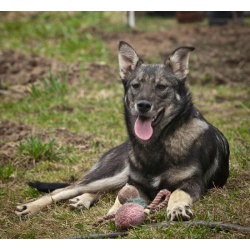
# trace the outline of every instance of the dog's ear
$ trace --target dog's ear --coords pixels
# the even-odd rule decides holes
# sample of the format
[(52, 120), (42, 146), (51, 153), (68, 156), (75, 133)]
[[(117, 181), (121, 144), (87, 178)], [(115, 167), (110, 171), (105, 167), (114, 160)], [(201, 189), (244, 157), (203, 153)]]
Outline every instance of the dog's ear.
[(194, 47), (182, 47), (178, 48), (174, 51), (172, 53), (169, 57), (169, 58), (166, 59), (165, 64), (166, 65), (170, 66), (170, 67), (175, 75), (179, 80), (185, 80), (186, 77), (189, 71), (188, 66), (189, 62), (189, 58), (190, 52), (194, 50)]
[(139, 57), (136, 52), (130, 45), (123, 41), (120, 41), (119, 46), (118, 57), (120, 72), (121, 79), (124, 80), (129, 73), (130, 73), (138, 66), (142, 63), (142, 61)]

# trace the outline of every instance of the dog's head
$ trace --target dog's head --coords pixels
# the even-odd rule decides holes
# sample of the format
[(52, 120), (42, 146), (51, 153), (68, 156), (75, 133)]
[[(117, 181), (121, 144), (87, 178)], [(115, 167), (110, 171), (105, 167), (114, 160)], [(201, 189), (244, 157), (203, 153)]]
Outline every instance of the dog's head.
[(187, 100), (188, 92), (185, 85), (185, 81), (188, 71), (189, 54), (195, 48), (191, 47), (181, 47), (177, 49), (165, 60), (164, 64), (144, 64), (135, 51), (130, 45), (122, 41), (119, 45), (119, 51), (118, 56), (121, 78), (124, 85), (125, 94), (124, 99), (125, 112), (127, 115), (127, 125), (140, 140), (145, 141), (149, 141), (154, 137), (160, 136), (158, 135), (176, 115), (183, 105)]

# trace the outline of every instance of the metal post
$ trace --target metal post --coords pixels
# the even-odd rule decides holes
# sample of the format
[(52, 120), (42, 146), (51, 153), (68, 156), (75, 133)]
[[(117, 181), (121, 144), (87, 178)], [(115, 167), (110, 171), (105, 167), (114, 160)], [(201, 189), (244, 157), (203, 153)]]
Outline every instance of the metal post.
[(135, 11), (129, 11), (128, 14), (128, 24), (131, 29), (134, 29), (135, 27)]

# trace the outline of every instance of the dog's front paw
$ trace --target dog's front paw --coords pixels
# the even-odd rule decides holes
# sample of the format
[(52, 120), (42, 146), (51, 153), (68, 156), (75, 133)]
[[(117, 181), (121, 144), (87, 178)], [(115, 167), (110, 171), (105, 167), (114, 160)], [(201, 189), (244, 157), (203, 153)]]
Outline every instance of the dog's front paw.
[(31, 203), (27, 203), (29, 204), (25, 204), (17, 206), (16, 209), (15, 213), (20, 217), (26, 217), (26, 216), (35, 214), (39, 212), (40, 210), (39, 206), (34, 205)]
[(192, 218), (193, 214), (193, 213), (190, 207), (192, 203), (192, 199), (191, 199), (190, 195), (185, 192), (181, 190), (177, 190), (173, 192), (170, 197), (167, 209), (167, 214), (168, 218), (172, 221), (181, 220), (189, 220)]
[(76, 197), (74, 198), (69, 200), (70, 202), (69, 206), (73, 208), (82, 209), (86, 208), (89, 209), (91, 204), (89, 201), (82, 200), (80, 197)]
[(44, 208), (51, 204), (53, 201), (52, 197), (49, 194), (48, 196), (44, 196), (37, 200), (21, 205), (17, 206), (15, 212), (18, 216), (23, 217), (30, 215), (33, 215), (37, 213)]
[(69, 205), (73, 208), (82, 209), (86, 208), (89, 209), (92, 204), (98, 199), (100, 195), (99, 194), (95, 194), (85, 193), (72, 199), (70, 199), (70, 203)]
[(192, 219), (193, 213), (191, 210), (190, 206), (187, 205), (183, 206), (178, 205), (177, 207), (169, 208), (167, 210), (167, 215), (168, 217), (171, 221), (184, 220), (184, 221)]

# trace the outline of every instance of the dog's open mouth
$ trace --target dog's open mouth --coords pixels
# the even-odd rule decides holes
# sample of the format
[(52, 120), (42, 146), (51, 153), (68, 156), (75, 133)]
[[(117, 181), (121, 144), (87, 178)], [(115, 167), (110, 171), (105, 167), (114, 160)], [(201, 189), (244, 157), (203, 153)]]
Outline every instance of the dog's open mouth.
[(164, 113), (164, 109), (163, 109), (154, 117), (148, 117), (139, 115), (136, 120), (134, 127), (134, 129), (136, 136), (140, 138), (142, 140), (148, 140), (152, 137), (153, 133), (153, 127), (157, 125), (160, 121), (162, 118)]

